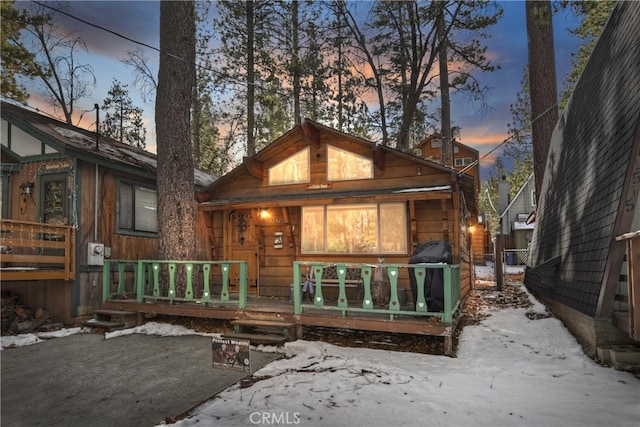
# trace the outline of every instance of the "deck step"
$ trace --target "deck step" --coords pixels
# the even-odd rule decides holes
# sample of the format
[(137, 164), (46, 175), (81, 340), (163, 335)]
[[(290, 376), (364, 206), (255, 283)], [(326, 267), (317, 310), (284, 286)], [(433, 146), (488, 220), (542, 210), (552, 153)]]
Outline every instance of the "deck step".
[(116, 322), (101, 320), (91, 319), (82, 323), (82, 324), (86, 326), (107, 329), (111, 331), (119, 329), (123, 329), (126, 327), (125, 323)]
[(137, 313), (133, 311), (122, 310), (106, 309), (97, 309), (92, 312), (94, 317), (93, 321), (102, 322), (106, 322), (106, 324), (122, 325), (122, 327), (132, 327), (137, 325)]
[(290, 328), (295, 326), (296, 324), (292, 322), (267, 321), (265, 320), (239, 319), (238, 319), (230, 322), (232, 326), (233, 325), (263, 327), (286, 328)]
[(257, 334), (247, 333), (234, 332), (220, 335), (224, 338), (247, 340), (252, 344), (268, 344), (279, 345), (284, 343), (288, 341), (287, 337), (283, 335), (267, 334)]
[(260, 333), (264, 334), (284, 337), (285, 340), (296, 340), (296, 324), (291, 322), (271, 321), (265, 320), (243, 319), (237, 319), (230, 322), (236, 333), (243, 333), (256, 334)]
[(597, 352), (598, 358), (601, 362), (606, 363), (618, 368), (627, 365), (636, 365), (640, 366), (640, 347), (633, 345), (612, 345), (610, 346), (601, 346), (597, 348)]

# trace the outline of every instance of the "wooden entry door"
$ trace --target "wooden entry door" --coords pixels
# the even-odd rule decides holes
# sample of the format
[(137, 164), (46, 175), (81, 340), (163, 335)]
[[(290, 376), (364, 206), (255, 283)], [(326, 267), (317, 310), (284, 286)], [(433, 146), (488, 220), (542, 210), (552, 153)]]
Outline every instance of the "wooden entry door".
[[(230, 260), (239, 260), (247, 262), (247, 292), (250, 294), (259, 294), (259, 271), (258, 267), (259, 251), (259, 243), (257, 239), (255, 227), (255, 218), (252, 218), (252, 210), (236, 210), (227, 213), (227, 224), (225, 236), (225, 240), (226, 254), (225, 259)], [(235, 265), (231, 270), (229, 280), (230, 292), (239, 292), (240, 268)]]

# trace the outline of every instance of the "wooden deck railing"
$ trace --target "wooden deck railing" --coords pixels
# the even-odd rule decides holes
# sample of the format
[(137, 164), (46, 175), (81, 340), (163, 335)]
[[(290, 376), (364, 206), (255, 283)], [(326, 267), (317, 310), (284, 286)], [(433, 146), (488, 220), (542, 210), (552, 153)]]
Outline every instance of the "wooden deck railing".
[(618, 241), (626, 241), (627, 269), (628, 297), (629, 329), (629, 336), (635, 340), (640, 340), (640, 230), (633, 232), (624, 234), (615, 238)]
[[(103, 268), (103, 301), (121, 298), (135, 298), (138, 303), (147, 300), (162, 300), (170, 302), (190, 302), (207, 304), (214, 303), (227, 303), (236, 304), (241, 309), (246, 307), (247, 285), (247, 261), (206, 261), (144, 260), (105, 260)], [(231, 299), (229, 289), (230, 271), (233, 266), (239, 266), (239, 286), (238, 299)], [(211, 280), (213, 275), (221, 277), (221, 288), (219, 293), (213, 293)], [(178, 289), (177, 283), (181, 274), (185, 284), (184, 289)], [(169, 280), (164, 287), (161, 283), (164, 276)]]
[(1, 265), (0, 280), (5, 281), (48, 280), (56, 279), (71, 280), (75, 279), (76, 270), (75, 249), (75, 230), (72, 226), (52, 225), (44, 223), (40, 223), (2, 219), (0, 229), (0, 259)]
[[(458, 309), (461, 301), (460, 282), (460, 269), (458, 265), (438, 264), (386, 264), (380, 265), (336, 263), (322, 263), (306, 261), (295, 261), (293, 267), (293, 282), (294, 314), (300, 314), (306, 309), (320, 308), (341, 311), (342, 315), (359, 312), (380, 313), (388, 314), (392, 320), (397, 315), (436, 317), (444, 324), (450, 325), (453, 320), (453, 315)], [(442, 311), (430, 311), (424, 293), (424, 287), (427, 269), (442, 269), (443, 273), (444, 301), (444, 307)], [(401, 307), (399, 296), (398, 279), (401, 268), (412, 269), (416, 279), (417, 291), (416, 304), (409, 309)], [(372, 298), (374, 269), (385, 267), (389, 286), (388, 304), (383, 307), (375, 306)], [(325, 301), (322, 280), (324, 268), (336, 268), (338, 275), (338, 298), (334, 304), (329, 304)], [(363, 289), (361, 301), (357, 301), (357, 306), (349, 302), (347, 295), (346, 272), (350, 269), (360, 269)], [(315, 294), (311, 304), (303, 304), (302, 295), (302, 279), (309, 266), (315, 282)]]
[[(441, 324), (451, 325), (461, 303), (460, 282), (460, 269), (458, 265), (438, 264), (389, 264), (379, 265), (294, 261), (293, 266), (293, 314), (298, 315), (313, 309), (333, 310), (345, 316), (349, 313), (379, 314), (388, 315), (392, 321), (397, 316), (431, 317), (439, 319)], [(124, 298), (142, 302), (148, 301), (185, 302), (201, 303), (208, 307), (211, 303), (236, 305), (240, 309), (245, 309), (247, 304), (247, 263), (243, 261), (171, 261), (149, 260), (105, 260), (103, 271), (103, 301)], [(443, 273), (443, 309), (438, 311), (428, 306), (424, 288), (428, 269), (441, 269)], [(416, 277), (417, 293), (415, 305), (402, 304), (398, 282), (399, 273), (406, 267)], [(376, 305), (373, 299), (375, 268), (384, 267), (389, 284), (387, 297), (388, 301), (384, 306)], [(311, 270), (315, 291), (313, 301), (304, 305), (302, 298), (302, 277), (306, 277), (307, 267)], [(232, 300), (229, 290), (230, 269), (239, 268), (239, 290)], [(358, 298), (347, 298), (347, 292), (358, 281)], [(323, 273), (326, 268), (334, 269), (338, 279), (325, 279)], [(337, 291), (337, 297), (335, 301), (324, 298), (330, 287)], [(219, 292), (213, 293), (212, 277), (221, 278), (222, 283), (217, 285)], [(347, 270), (355, 270), (359, 273), (360, 281), (347, 276)], [(186, 285), (179, 289), (176, 284), (180, 275)]]

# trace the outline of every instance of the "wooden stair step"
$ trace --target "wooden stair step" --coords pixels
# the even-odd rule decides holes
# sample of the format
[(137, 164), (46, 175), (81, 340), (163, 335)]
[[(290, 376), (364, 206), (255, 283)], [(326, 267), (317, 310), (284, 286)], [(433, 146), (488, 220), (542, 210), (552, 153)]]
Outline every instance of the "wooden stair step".
[(82, 324), (86, 326), (94, 327), (98, 327), (110, 330), (122, 329), (126, 327), (124, 323), (116, 322), (101, 320), (92, 320), (94, 319), (83, 322)]
[(227, 333), (220, 335), (224, 338), (247, 340), (252, 344), (274, 344), (278, 345), (288, 341), (288, 338), (282, 335), (266, 334), (237, 333)]
[(109, 309), (97, 309), (92, 312), (95, 314), (99, 314), (115, 316), (133, 316), (137, 314), (136, 312), (132, 311), (119, 310)]
[(267, 321), (265, 320), (239, 319), (238, 319), (230, 322), (233, 326), (244, 326), (263, 327), (286, 328), (293, 328), (296, 324), (292, 322)]

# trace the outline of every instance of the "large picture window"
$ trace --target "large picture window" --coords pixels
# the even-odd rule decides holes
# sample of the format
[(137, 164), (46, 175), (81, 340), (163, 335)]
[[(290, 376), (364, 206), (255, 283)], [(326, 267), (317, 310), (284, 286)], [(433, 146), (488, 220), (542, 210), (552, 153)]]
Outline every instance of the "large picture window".
[(155, 189), (127, 182), (119, 182), (118, 187), (118, 231), (130, 232), (157, 233), (158, 229), (157, 220), (157, 193)]
[(383, 253), (406, 253), (407, 249), (406, 226), (406, 211), (404, 203), (373, 203), (371, 204), (345, 205), (311, 206), (303, 207), (302, 216), (302, 253), (360, 254)]

